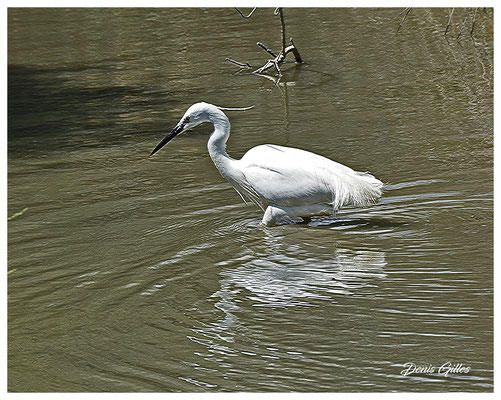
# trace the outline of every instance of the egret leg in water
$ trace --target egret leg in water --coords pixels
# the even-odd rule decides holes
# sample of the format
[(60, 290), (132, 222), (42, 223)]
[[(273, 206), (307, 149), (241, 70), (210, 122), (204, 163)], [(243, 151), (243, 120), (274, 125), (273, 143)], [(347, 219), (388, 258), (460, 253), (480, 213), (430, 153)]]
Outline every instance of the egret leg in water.
[(357, 171), (322, 156), (300, 149), (268, 144), (260, 145), (251, 149), (239, 160), (231, 158), (226, 151), (226, 145), (230, 132), (230, 122), (222, 110), (232, 110), (201, 102), (191, 106), (173, 130), (155, 148), (150, 155), (154, 154), (178, 134), (204, 122), (213, 123), (214, 129), (208, 141), (208, 152), (216, 167), (223, 177), (227, 179), (244, 200), (249, 199), (264, 211), (262, 223), (267, 226), (295, 223), (308, 221), (312, 216), (333, 215), (342, 205), (366, 206), (377, 201), (382, 194), (383, 183), (370, 174)]

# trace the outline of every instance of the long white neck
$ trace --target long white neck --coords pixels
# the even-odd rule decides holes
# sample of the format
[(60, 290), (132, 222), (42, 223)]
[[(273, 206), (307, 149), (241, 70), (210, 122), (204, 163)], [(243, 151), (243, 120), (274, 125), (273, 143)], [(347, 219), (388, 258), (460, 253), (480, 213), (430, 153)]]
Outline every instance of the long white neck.
[(229, 137), (230, 131), (230, 122), (224, 113), (218, 110), (219, 112), (210, 113), (209, 119), (214, 126), (214, 130), (208, 141), (208, 151), (211, 158), (217, 168), (224, 177), (226, 173), (230, 167), (231, 162), (234, 161), (226, 152), (226, 143)]

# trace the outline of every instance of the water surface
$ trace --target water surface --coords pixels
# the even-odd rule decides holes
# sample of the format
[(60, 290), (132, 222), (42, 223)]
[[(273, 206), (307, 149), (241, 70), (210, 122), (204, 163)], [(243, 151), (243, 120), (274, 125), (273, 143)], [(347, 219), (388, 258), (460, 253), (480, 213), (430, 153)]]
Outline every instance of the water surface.
[[(268, 56), (254, 44), (259, 40), (276, 50), (280, 45), (280, 27), (272, 9), (258, 9), (252, 19), (244, 20), (232, 9), (10, 9), (8, 15), (8, 118), (8, 215), (27, 207), (28, 211), (8, 223), (8, 284), (8, 389), (14, 391), (493, 391), (493, 28), (491, 9), (478, 9), (473, 39), (468, 33), (474, 9), (458, 9), (447, 37), (443, 36), (449, 9), (413, 9), (397, 35), (402, 9), (284, 9), (288, 35), (292, 36), (306, 63), (299, 67), (284, 64), (281, 83), (252, 75), (224, 61), (228, 57), (260, 67)], [(235, 158), (257, 144), (272, 143), (308, 149), (362, 171), (369, 170), (386, 184), (386, 193), (378, 204), (368, 209), (345, 208), (335, 218), (316, 218), (308, 225), (260, 227), (261, 210), (243, 203), (214, 167), (205, 149), (210, 127), (205, 124), (171, 142), (153, 158), (147, 156), (191, 104), (202, 100), (225, 106), (257, 105), (252, 111), (228, 113), (233, 127), (227, 150)], [(463, 363), (469, 373), (401, 375), (406, 362), (424, 366)]]

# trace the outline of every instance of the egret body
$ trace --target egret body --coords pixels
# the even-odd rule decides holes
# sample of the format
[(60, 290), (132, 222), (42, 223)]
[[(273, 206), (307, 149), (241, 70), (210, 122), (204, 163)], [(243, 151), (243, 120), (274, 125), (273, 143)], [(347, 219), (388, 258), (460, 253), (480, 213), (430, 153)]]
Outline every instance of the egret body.
[(208, 152), (216, 167), (223, 177), (227, 179), (244, 200), (249, 199), (264, 211), (262, 223), (267, 226), (308, 221), (312, 216), (333, 215), (342, 205), (366, 206), (377, 201), (382, 194), (383, 183), (370, 174), (357, 171), (322, 156), (300, 149), (268, 144), (260, 145), (251, 149), (239, 160), (231, 158), (226, 151), (226, 145), (230, 132), (230, 122), (220, 107), (201, 102), (191, 106), (173, 130), (155, 148), (150, 155), (155, 153), (178, 134), (204, 122), (213, 123), (214, 129), (208, 141)]

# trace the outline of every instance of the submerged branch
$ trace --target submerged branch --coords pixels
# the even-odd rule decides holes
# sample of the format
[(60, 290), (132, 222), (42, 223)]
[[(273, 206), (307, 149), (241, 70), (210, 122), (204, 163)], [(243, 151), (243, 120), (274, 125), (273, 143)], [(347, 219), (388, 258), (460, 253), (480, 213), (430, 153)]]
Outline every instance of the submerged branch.
[(296, 46), (295, 45), (292, 38), (290, 38), (291, 45), (293, 45), (285, 49), (285, 54), (289, 53), (287, 52), (292, 52), (295, 58), (297, 64), (298, 63), (303, 63), (303, 61)]
[(274, 59), (267, 61), (264, 65), (253, 72), (257, 74), (261, 74), (274, 66), (279, 76), (281, 75), (279, 66), (284, 62), (287, 55), (292, 52), (294, 55), (297, 63), (304, 63), (296, 47), (292, 44), (285, 49), (285, 53), (281, 51)]

